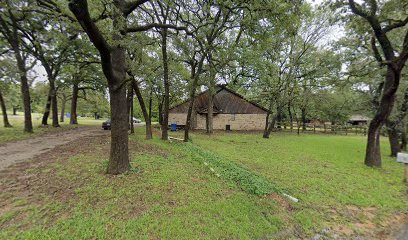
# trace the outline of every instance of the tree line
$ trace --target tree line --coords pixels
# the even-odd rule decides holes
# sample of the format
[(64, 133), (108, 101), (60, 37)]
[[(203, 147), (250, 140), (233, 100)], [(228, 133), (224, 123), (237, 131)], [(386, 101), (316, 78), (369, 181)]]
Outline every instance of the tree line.
[[(130, 169), (128, 150), (129, 116), (133, 116), (133, 101), (137, 102), (137, 108), (146, 123), (146, 139), (152, 139), (152, 119), (157, 111), (163, 141), (168, 139), (169, 112), (170, 106), (184, 100), (190, 101), (183, 139), (188, 142), (195, 97), (203, 88), (213, 97), (217, 84), (223, 83), (268, 109), (263, 137), (268, 138), (280, 121), (305, 127), (310, 120), (330, 121), (333, 125), (345, 123), (351, 114), (357, 113), (373, 117), (369, 125), (365, 164), (369, 166), (381, 166), (379, 140), (381, 129), (385, 124), (393, 156), (404, 146), (408, 95), (402, 78), (405, 72), (404, 65), (408, 57), (407, 5), (400, 1), (367, 1), (360, 4), (350, 1), (329, 1), (319, 6), (312, 6), (308, 1), (251, 1), (157, 0), (113, 1), (71, 0), (67, 2), (62, 0), (7, 0), (0, 3), (0, 79), (0, 99), (5, 127), (12, 127), (7, 118), (6, 105), (16, 108), (21, 105), (24, 112), (24, 132), (33, 132), (32, 117), (33, 107), (39, 109), (37, 101), (42, 103), (42, 125), (47, 126), (49, 118), (53, 127), (59, 127), (59, 122), (64, 120), (66, 104), (70, 103), (70, 124), (77, 124), (78, 101), (95, 106), (90, 111), (109, 111), (112, 126), (110, 159), (107, 172), (113, 174), (123, 173)], [(209, 96), (206, 133), (213, 134), (213, 98)], [(46, 85), (40, 83), (36, 71), (41, 66), (45, 71)], [(40, 101), (33, 100), (34, 92), (41, 92)], [(333, 37), (341, 29), (345, 36)]]

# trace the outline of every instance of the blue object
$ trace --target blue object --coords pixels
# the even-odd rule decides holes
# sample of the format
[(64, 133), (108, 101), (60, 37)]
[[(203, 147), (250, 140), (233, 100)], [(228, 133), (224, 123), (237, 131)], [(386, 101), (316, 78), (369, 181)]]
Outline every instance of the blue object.
[(177, 131), (177, 124), (175, 123), (171, 123), (171, 131)]

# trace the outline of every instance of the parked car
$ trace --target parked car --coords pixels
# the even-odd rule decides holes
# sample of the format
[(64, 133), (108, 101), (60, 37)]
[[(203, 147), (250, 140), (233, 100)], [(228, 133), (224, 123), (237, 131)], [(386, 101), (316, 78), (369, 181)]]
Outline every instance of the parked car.
[(138, 118), (133, 117), (133, 122), (136, 123), (140, 123), (143, 121), (140, 119), (136, 119)]
[(111, 121), (109, 118), (108, 120), (102, 123), (102, 128), (105, 130), (111, 130)]

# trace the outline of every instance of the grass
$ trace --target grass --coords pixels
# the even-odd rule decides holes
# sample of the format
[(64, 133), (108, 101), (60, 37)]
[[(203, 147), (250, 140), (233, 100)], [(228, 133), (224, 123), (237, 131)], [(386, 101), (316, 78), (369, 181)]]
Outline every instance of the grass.
[(382, 169), (367, 168), (363, 163), (365, 146), (365, 138), (360, 136), (306, 135), (278, 134), (272, 135), (270, 139), (261, 139), (259, 135), (234, 133), (230, 134), (220, 133), (212, 136), (198, 134), (194, 136), (194, 143), (222, 157), (247, 168), (260, 175), (265, 177), (288, 193), (300, 199), (294, 216), (298, 223), (302, 225), (304, 231), (313, 231), (320, 227), (335, 225), (339, 223), (351, 223), (355, 221), (364, 221), (364, 214), (350, 218), (350, 208), (356, 207), (361, 210), (368, 209), (375, 211), (376, 217), (371, 221), (378, 222), (385, 221), (386, 217), (396, 212), (407, 212), (408, 204), (406, 191), (407, 187), (402, 183), (403, 171), (403, 166), (390, 157), (386, 155), (389, 151), (386, 139), (382, 140), (383, 165)]
[[(13, 128), (3, 128), (3, 119), (0, 113), (0, 144), (14, 141), (26, 139), (44, 134), (51, 132), (62, 131), (72, 129), (78, 126), (69, 125), (69, 118), (66, 118), (64, 122), (60, 123), (61, 128), (53, 128), (51, 125), (51, 119), (49, 119), (49, 127), (45, 128), (41, 126), (41, 119), (42, 115), (37, 113), (33, 113), (32, 116), (33, 127), (34, 133), (24, 133), (23, 129), (24, 129), (23, 119), (24, 117), (22, 112), (18, 112), (16, 116), (8, 115), (9, 121)], [(97, 120), (90, 118), (78, 118), (79, 125), (83, 125), (87, 126), (92, 125), (98, 125), (102, 124), (103, 120)]]
[[(130, 143), (132, 172), (118, 176), (108, 176), (103, 173), (106, 167), (108, 139), (95, 139), (91, 141), (78, 142), (60, 149), (40, 166), (34, 165), (14, 178), (19, 179), (27, 175), (37, 179), (29, 189), (23, 190), (38, 189), (27, 199), (21, 192), (15, 193), (16, 180), (0, 178), (0, 187), (4, 189), (0, 196), (0, 239), (210, 239), (281, 239), (310, 237), (327, 229), (346, 238), (357, 235), (372, 238), (376, 236), (371, 234), (387, 230), (390, 217), (408, 212), (406, 186), (402, 183), (403, 167), (387, 156), (388, 146), (386, 140), (382, 141), (383, 169), (366, 168), (362, 162), (364, 156), (365, 138), (359, 136), (299, 135), (273, 133), (270, 139), (262, 139), (259, 134), (229, 133), (220, 132), (210, 136), (198, 133), (192, 133), (192, 143), (172, 143), (160, 141), (156, 135), (154, 140), (143, 140), (143, 128), (137, 128), (137, 134), (130, 136)], [(293, 203), (275, 193), (288, 193), (299, 199), (299, 203)]]

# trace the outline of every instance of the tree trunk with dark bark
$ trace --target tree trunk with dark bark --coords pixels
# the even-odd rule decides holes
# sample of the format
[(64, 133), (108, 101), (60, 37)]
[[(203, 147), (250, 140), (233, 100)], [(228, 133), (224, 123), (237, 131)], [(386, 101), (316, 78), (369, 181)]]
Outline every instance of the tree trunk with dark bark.
[(67, 99), (66, 95), (64, 93), (63, 95), (61, 105), (60, 121), (60, 122), (64, 122), (65, 118), (64, 120), (65, 114), (65, 107)]
[[(142, 111), (142, 112), (145, 122), (146, 139), (152, 139), (152, 135), (151, 118), (151, 113), (148, 113), (144, 100), (139, 87), (136, 81), (133, 81), (132, 84), (134, 90), (140, 106)], [(150, 108), (149, 111), (151, 111)]]
[(168, 128), (169, 106), (170, 90), (169, 73), (168, 65), (167, 44), (167, 38), (168, 30), (166, 29), (162, 29), (162, 50), (163, 66), (163, 70), (164, 92), (164, 98), (163, 115), (162, 124), (161, 122), (162, 135), (161, 139), (164, 140), (168, 140)]
[(16, 58), (17, 66), (19, 72), (21, 87), (21, 92), (23, 100), (24, 116), (24, 132), (31, 133), (33, 132), (31, 112), (31, 101), (30, 97), (29, 86), (27, 76), (27, 69), (25, 60), (21, 51), (21, 39), (18, 32), (18, 23), (17, 25), (18, 20), (11, 11), (9, 11), (11, 23), (10, 27), (6, 22), (1, 19), (0, 24), (4, 31), (3, 32), (5, 38), (10, 45), (13, 50), (15, 58)]
[(375, 115), (369, 125), (368, 132), (366, 152), (365, 163), (367, 166), (376, 167), (381, 167), (380, 141), (380, 130), (383, 125), (390, 114), (392, 110), (395, 100), (395, 94), (398, 88), (399, 83), (400, 79), (400, 72), (396, 72), (389, 66), (387, 70), (386, 80), (384, 84), (383, 94), (380, 101), (379, 106)]
[(52, 95), (52, 89), (50, 85), (49, 91), (47, 96), (47, 100), (45, 108), (42, 119), (42, 124), (43, 126), (47, 126), (48, 124), (48, 120), (51, 109)]
[[(404, 30), (405, 36), (401, 45), (402, 47), (401, 51), (396, 56), (397, 50), (393, 46), (387, 35), (388, 32), (395, 29), (403, 29), (408, 22), (395, 23), (383, 24), (378, 13), (380, 10), (376, 1), (370, 1), (364, 2), (365, 6), (357, 3), (353, 0), (348, 0), (349, 6), (353, 13), (363, 18), (371, 27), (373, 34), (371, 41), (371, 45), (374, 55), (374, 56), (381, 66), (387, 65), (387, 71), (382, 89), (382, 93), (381, 98), (376, 110), (376, 113), (369, 126), (365, 160), (365, 165), (373, 167), (381, 167), (380, 140), (380, 130), (391, 113), (395, 100), (395, 96), (399, 86), (400, 82), (401, 73), (408, 58), (408, 31)], [(380, 54), (376, 44), (376, 39), (381, 47), (383, 55)]]
[[(128, 119), (126, 91), (126, 52), (121, 43), (126, 36), (126, 11), (128, 4), (123, 0), (117, 0), (113, 2), (112, 10), (113, 29), (112, 33), (113, 45), (109, 45), (101, 32), (92, 19), (89, 12), (87, 1), (71, 0), (69, 6), (78, 21), (100, 53), (102, 68), (108, 82), (108, 86), (110, 95), (111, 121), (111, 146), (110, 157), (107, 169), (107, 174), (120, 174), (126, 172), (130, 169), (128, 146)], [(136, 3), (132, 2), (138, 6), (144, 2)]]
[(57, 95), (57, 89), (55, 87), (55, 82), (53, 81), (52, 87), (53, 85), (51, 98), (52, 116), (52, 126), (55, 127), (60, 127), (59, 122), (58, 116), (59, 112), (58, 113)]
[[(269, 138), (272, 131), (275, 125), (277, 117), (277, 114), (275, 114), (272, 117), (272, 119), (269, 123), (268, 127), (267, 128), (265, 132), (264, 130), (263, 138)], [(270, 119), (270, 116), (269, 117)]]
[(193, 81), (193, 83), (191, 87), (189, 97), (190, 97), (189, 102), (189, 106), (187, 114), (186, 122), (184, 130), (184, 142), (188, 142), (189, 140), (189, 132), (191, 127), (191, 123), (194, 105), (195, 95), (197, 86), (198, 78), (194, 78)]
[(13, 115), (16, 116), (17, 114), (17, 110), (18, 110), (16, 106), (13, 106), (12, 111), (13, 109)]
[(189, 106), (187, 114), (185, 126), (184, 131), (184, 142), (188, 142), (190, 138), (189, 137), (189, 132), (192, 127), (192, 123), (191, 123), (193, 111), (194, 111), (194, 104), (196, 93), (198, 83), (201, 72), (202, 74), (203, 65), (205, 58), (205, 56), (201, 56), (201, 57), (197, 64), (193, 59), (190, 63), (191, 69), (190, 76), (191, 86), (190, 84), (189, 102)]
[(305, 108), (301, 108), (301, 112), (302, 124), (302, 130), (304, 130), (305, 132), (306, 128), (306, 121), (307, 123), (306, 114), (306, 110)]
[(133, 87), (131, 83), (130, 83), (128, 87), (127, 99), (128, 111), (129, 116), (130, 132), (132, 134), (134, 134), (134, 128), (133, 111)]
[(73, 84), (72, 95), (71, 103), (70, 116), (70, 123), (71, 125), (75, 125), (78, 124), (77, 119), (77, 104), (79, 89), (79, 87), (77, 83), (75, 83)]
[(5, 128), (11, 128), (12, 126), (9, 122), (7, 113), (6, 108), (6, 107), (2, 93), (0, 88), (0, 103), (3, 116), (3, 124)]
[(405, 127), (401, 134), (401, 144), (400, 149), (403, 151), (407, 151), (407, 141), (408, 143), (407, 138), (406, 130)]
[[(122, 82), (126, 80), (124, 73), (123, 76), (117, 76), (122, 78), (122, 81), (117, 84), (109, 86), (110, 97), (111, 119), (111, 144), (110, 159), (109, 164), (107, 169), (107, 173), (112, 174), (118, 174), (123, 173), (129, 170), (130, 166), (128, 152), (128, 129), (129, 117), (127, 108), (126, 85)], [(112, 53), (113, 57), (117, 61), (115, 65), (120, 64), (125, 65), (124, 57), (125, 53), (122, 49), (118, 49), (116, 53)], [(122, 67), (118, 65), (118, 69), (121, 69)], [(123, 84), (121, 87), (120, 84)]]

